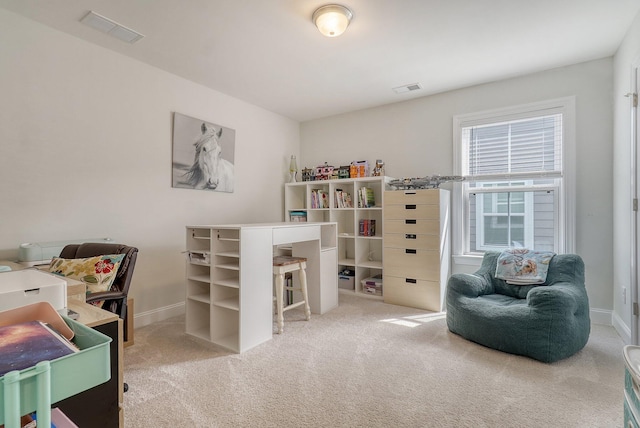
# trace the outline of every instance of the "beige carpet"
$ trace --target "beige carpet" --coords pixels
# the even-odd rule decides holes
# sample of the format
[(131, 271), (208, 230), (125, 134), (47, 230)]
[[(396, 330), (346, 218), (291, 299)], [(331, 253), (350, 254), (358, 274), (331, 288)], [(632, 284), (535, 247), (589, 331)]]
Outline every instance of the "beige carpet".
[(322, 316), (314, 315), (309, 322), (304, 321), (302, 312), (295, 310), (285, 313), (285, 333), (243, 354), (233, 354), (185, 335), (183, 316), (136, 329), (135, 345), (125, 350), (125, 379), (130, 388), (124, 398), (126, 427), (511, 427), (621, 427), (623, 423), (623, 343), (611, 327), (594, 325), (588, 345), (573, 357), (551, 365), (485, 348), (448, 332), (443, 315), (387, 304), (375, 300), (340, 294), (340, 307)]

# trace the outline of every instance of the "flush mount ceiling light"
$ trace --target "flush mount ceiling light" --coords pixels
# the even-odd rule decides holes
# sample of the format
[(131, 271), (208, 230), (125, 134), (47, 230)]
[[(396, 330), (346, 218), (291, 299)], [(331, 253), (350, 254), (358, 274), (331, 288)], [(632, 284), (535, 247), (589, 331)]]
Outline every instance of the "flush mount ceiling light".
[(312, 20), (322, 34), (327, 37), (336, 37), (342, 34), (348, 26), (354, 14), (347, 8), (341, 5), (335, 4), (329, 4), (319, 8), (313, 13)]

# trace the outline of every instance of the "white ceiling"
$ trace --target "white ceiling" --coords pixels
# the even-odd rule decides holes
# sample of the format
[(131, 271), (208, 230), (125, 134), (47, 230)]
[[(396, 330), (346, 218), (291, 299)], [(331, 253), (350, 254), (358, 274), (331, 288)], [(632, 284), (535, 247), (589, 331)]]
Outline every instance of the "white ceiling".
[[(613, 55), (640, 9), (640, 0), (345, 0), (340, 2), (354, 11), (354, 19), (345, 33), (337, 38), (324, 38), (310, 21), (313, 11), (327, 2), (320, 0), (0, 0), (1, 7), (101, 46), (121, 53), (234, 97), (299, 121), (303, 121), (394, 102)], [(138, 43), (131, 45), (97, 31), (78, 22), (90, 9), (145, 35)], [(418, 82), (424, 89), (397, 95), (391, 88)]]

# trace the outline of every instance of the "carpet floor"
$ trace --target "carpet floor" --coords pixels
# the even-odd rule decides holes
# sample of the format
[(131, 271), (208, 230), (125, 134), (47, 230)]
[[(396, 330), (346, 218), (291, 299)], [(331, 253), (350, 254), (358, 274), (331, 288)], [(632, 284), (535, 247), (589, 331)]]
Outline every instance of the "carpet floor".
[(124, 354), (124, 378), (130, 389), (124, 396), (124, 414), (126, 428), (149, 427), (535, 427), (620, 427), (623, 423), (624, 377), (623, 342), (611, 326), (593, 325), (589, 342), (583, 350), (568, 359), (549, 364), (492, 350), (468, 341), (448, 331), (444, 315), (384, 303), (377, 300), (341, 294), (339, 307), (323, 315), (313, 315), (309, 322), (298, 309), (285, 312), (285, 332), (243, 354), (235, 354), (184, 334), (184, 317), (178, 317), (136, 329), (135, 346), (126, 348)]

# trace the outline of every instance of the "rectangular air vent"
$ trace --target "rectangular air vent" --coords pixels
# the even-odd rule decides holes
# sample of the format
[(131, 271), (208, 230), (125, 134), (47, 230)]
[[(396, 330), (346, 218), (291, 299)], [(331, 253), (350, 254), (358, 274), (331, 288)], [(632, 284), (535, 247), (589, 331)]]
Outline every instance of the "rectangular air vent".
[(121, 40), (132, 44), (138, 41), (145, 36), (120, 24), (92, 11), (90, 11), (79, 21), (99, 31), (110, 35)]
[(417, 90), (422, 89), (422, 86), (418, 83), (411, 83), (413, 84), (409, 84), (393, 88), (393, 91), (397, 93), (403, 93)]

